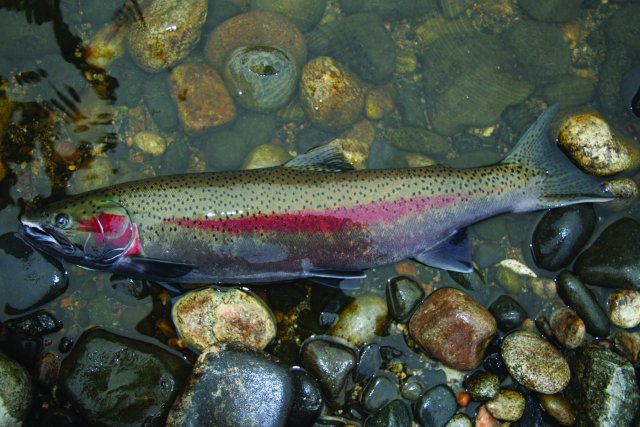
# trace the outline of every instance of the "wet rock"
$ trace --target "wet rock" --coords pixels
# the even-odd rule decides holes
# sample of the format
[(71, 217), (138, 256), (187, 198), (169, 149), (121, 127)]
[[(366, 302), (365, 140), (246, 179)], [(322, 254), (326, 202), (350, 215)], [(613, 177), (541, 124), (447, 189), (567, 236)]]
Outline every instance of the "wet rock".
[(406, 276), (393, 277), (387, 284), (386, 291), (387, 304), (391, 317), (396, 321), (404, 323), (408, 321), (411, 315), (424, 296), (424, 291), (420, 285), (414, 280)]
[(536, 265), (547, 270), (554, 271), (567, 266), (583, 248), (592, 234), (596, 224), (596, 216), (593, 207), (587, 204), (579, 204), (551, 210), (543, 216), (534, 231), (532, 239), (532, 251)]
[(616, 352), (627, 359), (630, 363), (635, 364), (640, 360), (640, 333), (636, 332), (618, 331), (614, 337), (613, 341)]
[(628, 178), (615, 178), (606, 181), (604, 184), (611, 195), (614, 199), (606, 205), (608, 209), (621, 211), (633, 206), (637, 199), (640, 192), (636, 182)]
[(560, 308), (553, 312), (550, 319), (550, 326), (553, 335), (561, 345), (568, 349), (574, 349), (582, 345), (585, 338), (586, 327), (582, 319), (572, 310), (568, 308)]
[(521, 393), (513, 390), (505, 390), (500, 391), (498, 395), (486, 403), (485, 405), (488, 411), (497, 419), (504, 421), (517, 421), (522, 417), (525, 407), (525, 400)]
[(34, 377), (39, 384), (47, 388), (52, 387), (55, 385), (58, 379), (59, 372), (61, 365), (61, 359), (58, 355), (50, 351), (45, 351), (40, 353), (36, 361)]
[(424, 390), (424, 386), (422, 382), (419, 378), (415, 376), (411, 376), (406, 380), (402, 386), (401, 391), (402, 397), (410, 401), (415, 401), (423, 394)]
[(470, 419), (467, 415), (460, 413), (456, 413), (446, 425), (446, 427), (472, 427), (473, 425)]
[(564, 271), (559, 274), (556, 280), (558, 285), (558, 291), (559, 295), (565, 303), (575, 310), (579, 317), (584, 321), (587, 331), (595, 336), (602, 337), (606, 337), (609, 332), (609, 320), (606, 314), (598, 302), (594, 294), (579, 278), (569, 271)]
[(160, 135), (154, 132), (148, 131), (142, 131), (134, 135), (133, 141), (136, 146), (143, 152), (150, 155), (155, 156), (159, 156), (163, 154), (166, 150), (167, 144), (166, 140)]
[(0, 301), (5, 313), (14, 315), (28, 310), (52, 300), (64, 292), (68, 284), (67, 274), (60, 262), (53, 258), (36, 251), (22, 240), (17, 233), (9, 233), (0, 236), (0, 258), (4, 267), (0, 270)]
[(565, 119), (560, 126), (558, 141), (561, 148), (581, 169), (590, 174), (598, 176), (610, 176), (624, 171), (631, 166), (632, 160), (629, 151), (612, 132), (608, 123), (599, 115), (595, 113), (573, 114)]
[(202, 353), (194, 366), (192, 376), (186, 388), (173, 404), (167, 418), (166, 426), (186, 426), (217, 425), (255, 427), (274, 427), (283, 425), (294, 401), (294, 383), (289, 370), (266, 354), (252, 351), (212, 346)]
[(633, 367), (629, 362), (607, 349), (594, 344), (574, 350), (568, 357), (572, 373), (572, 378), (566, 390), (566, 397), (574, 408), (581, 408), (577, 413), (577, 426), (602, 426), (606, 425), (625, 426), (630, 426), (636, 418), (640, 402), (640, 396)]
[(502, 356), (510, 374), (518, 383), (540, 393), (548, 394), (557, 393), (566, 387), (570, 378), (569, 366), (559, 351), (549, 343), (535, 333), (524, 331), (517, 331), (508, 335), (504, 340), (502, 346)]
[(207, 15), (207, 0), (189, 0), (185, 1), (165, 0), (150, 2), (141, 12), (145, 20), (137, 20), (132, 23), (128, 35), (128, 44), (131, 55), (138, 65), (147, 71), (156, 72), (170, 67), (186, 57), (200, 39), (201, 31)]
[(59, 382), (61, 391), (83, 415), (89, 422), (117, 426), (138, 426), (144, 423), (161, 423), (167, 413), (169, 406), (184, 384), (190, 367), (178, 357), (150, 344), (119, 336), (100, 329), (93, 329), (84, 333), (79, 339), (71, 354), (63, 361)]
[(364, 103), (364, 91), (353, 75), (339, 63), (329, 57), (316, 57), (308, 62), (303, 69), (301, 77), (300, 94), (301, 103), (307, 117), (315, 126), (328, 131), (339, 131), (345, 129), (354, 123), (362, 111)]
[(377, 411), (392, 401), (398, 398), (398, 389), (397, 380), (393, 377), (386, 375), (376, 375), (368, 381), (362, 392), (361, 401), (362, 404), (366, 410), (372, 413)]
[(253, 169), (280, 166), (292, 158), (287, 151), (282, 146), (271, 144), (264, 144), (253, 149), (247, 156), (242, 167), (244, 169)]
[(322, 410), (324, 403), (319, 384), (311, 375), (301, 368), (291, 369), (291, 374), (293, 381), (293, 390), (294, 399), (292, 407), (287, 419), (286, 427), (305, 427), (311, 425), (319, 416)]
[(513, 259), (504, 259), (497, 264), (496, 274), (496, 278), (500, 284), (508, 291), (511, 293), (516, 294), (520, 293), (532, 279), (538, 277), (534, 272), (521, 262)]
[(233, 120), (236, 114), (235, 107), (220, 75), (211, 67), (203, 63), (187, 63), (174, 68), (169, 77), (171, 89), (171, 94), (178, 107), (179, 118), (186, 132), (198, 133), (212, 127), (223, 125)]
[(441, 288), (434, 292), (421, 304), (413, 315), (409, 323), (409, 328), (411, 335), (422, 348), (432, 357), (456, 369), (465, 370), (473, 369), (480, 364), (487, 346), (496, 333), (497, 328), (495, 319), (484, 307), (461, 291), (451, 288)]
[(8, 357), (4, 353), (0, 353), (0, 424), (4, 426), (18, 426), (22, 425), (28, 414), (33, 394), (30, 376), (26, 369), (21, 365)]
[(468, 377), (465, 382), (466, 387), (474, 401), (486, 401), (492, 399), (497, 396), (500, 391), (500, 378), (494, 373), (483, 371), (477, 371)]
[(356, 365), (356, 353), (355, 349), (348, 345), (337, 341), (328, 337), (315, 337), (306, 341), (301, 348), (301, 352), (304, 368), (314, 376), (320, 383), (324, 394), (330, 403), (338, 403), (344, 400), (345, 388), (350, 387), (350, 377), (352, 372)]
[(518, 328), (527, 317), (527, 314), (517, 301), (506, 295), (500, 295), (489, 307), (489, 312), (493, 315), (497, 322), (499, 329), (506, 332)]
[[(145, 76), (141, 77), (137, 77), (137, 81), (142, 81), (142, 95), (144, 102), (149, 114), (152, 118), (154, 123), (161, 129), (169, 131), (176, 130), (179, 123), (179, 117), (177, 107), (171, 95), (170, 90), (171, 90), (169, 80), (167, 77), (168, 73), (164, 72), (149, 77)], [(139, 98), (136, 98), (135, 104), (139, 103)]]
[(369, 293), (359, 296), (342, 309), (338, 315), (338, 319), (334, 326), (330, 329), (329, 334), (335, 337), (343, 339), (355, 346), (359, 346), (377, 336), (382, 335), (387, 322), (387, 316), (388, 312), (386, 303), (384, 299), (376, 294)]
[(561, 76), (555, 79), (541, 89), (540, 94), (549, 105), (560, 104), (562, 108), (584, 105), (588, 103), (593, 99), (595, 92), (595, 86), (591, 79), (570, 74), (565, 76)]
[(182, 296), (177, 300), (172, 309), (172, 318), (178, 332), (185, 342), (197, 350), (202, 350), (214, 344), (232, 343), (239, 344), (245, 347), (261, 350), (276, 336), (276, 322), (268, 306), (251, 292), (233, 288), (208, 288), (191, 292)]
[(453, 280), (457, 283), (464, 288), (469, 290), (476, 291), (484, 289), (486, 286), (485, 280), (481, 273), (478, 270), (474, 269), (474, 271), (470, 273), (464, 273), (448, 271), (448, 273)]
[(325, 56), (332, 57), (354, 72), (360, 79), (377, 84), (384, 83), (390, 79), (395, 69), (396, 61), (396, 49), (392, 37), (381, 19), (374, 15), (363, 13), (358, 13), (319, 26), (307, 36), (310, 52), (315, 56)]
[(616, 290), (609, 295), (608, 302), (609, 317), (614, 324), (622, 328), (632, 328), (640, 324), (640, 292), (628, 289), (622, 289), (620, 290)]
[(58, 331), (62, 328), (62, 322), (56, 319), (53, 315), (48, 312), (43, 310), (39, 310), (23, 317), (7, 320), (4, 325), (9, 329), (19, 334), (38, 337)]
[(228, 56), (236, 49), (245, 46), (273, 46), (290, 53), (295, 60), (298, 67), (303, 67), (307, 54), (306, 44), (303, 35), (294, 24), (285, 17), (276, 13), (255, 11), (245, 13), (232, 17), (215, 28), (208, 37), (204, 51), (206, 57), (217, 70), (221, 71)]
[(365, 423), (365, 427), (407, 427), (412, 426), (413, 419), (409, 407), (401, 400), (394, 400), (371, 416), (366, 419)]
[(301, 31), (305, 32), (311, 30), (321, 19), (325, 11), (327, 0), (250, 0), (250, 6), (252, 11), (266, 11), (280, 14), (286, 17), (298, 27)]
[(443, 156), (450, 150), (450, 144), (444, 138), (436, 133), (421, 128), (405, 127), (407, 128), (389, 129), (389, 139), (392, 144), (398, 148), (409, 151), (421, 153), (433, 156)]
[(521, 0), (518, 4), (528, 13), (534, 18), (541, 21), (552, 22), (565, 22), (577, 17), (580, 11), (582, 0)]
[(356, 375), (356, 379), (359, 381), (368, 379), (374, 375), (380, 368), (382, 364), (382, 358), (380, 345), (376, 344), (369, 344), (362, 347), (359, 351), (359, 357)]
[(608, 226), (588, 249), (579, 256), (574, 267), (576, 272), (585, 282), (595, 285), (616, 288), (634, 288), (640, 290), (640, 247), (637, 243), (640, 239), (640, 223), (630, 218), (623, 218)]
[(574, 410), (566, 399), (561, 394), (556, 394), (546, 395), (542, 394), (538, 396), (538, 400), (546, 412), (550, 415), (560, 424), (564, 426), (570, 426), (574, 424), (576, 420), (576, 415)]
[(454, 415), (457, 409), (457, 402), (454, 394), (450, 388), (443, 384), (440, 384), (426, 391), (415, 404), (414, 408), (414, 412), (416, 419), (421, 425), (429, 427), (444, 427)]
[(543, 410), (541, 406), (533, 394), (528, 394), (525, 398), (525, 409), (523, 417), (519, 422), (519, 427), (552, 427), (558, 425), (553, 418)]
[(368, 91), (365, 100), (365, 116), (371, 120), (380, 120), (393, 111), (395, 107), (394, 100), (395, 96), (395, 86), (390, 83), (383, 86), (374, 88)]
[[(500, 382), (507, 378), (509, 374), (504, 362), (500, 353), (498, 352), (492, 352), (491, 354), (487, 355), (482, 365), (483, 369), (484, 369), (499, 376)], [(500, 349), (495, 349), (497, 351)]]
[(85, 59), (88, 64), (98, 68), (106, 68), (110, 66), (113, 61), (123, 56), (125, 52), (125, 32), (116, 30), (113, 25), (107, 24), (94, 34), (85, 49)]

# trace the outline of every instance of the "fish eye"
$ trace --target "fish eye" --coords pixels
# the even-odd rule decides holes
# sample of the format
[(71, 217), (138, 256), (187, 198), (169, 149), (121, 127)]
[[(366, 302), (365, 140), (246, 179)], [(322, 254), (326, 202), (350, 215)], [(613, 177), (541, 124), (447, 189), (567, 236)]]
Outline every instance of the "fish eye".
[(70, 222), (70, 220), (69, 216), (65, 213), (59, 213), (55, 216), (54, 221), (54, 223), (57, 228), (65, 229), (69, 226)]

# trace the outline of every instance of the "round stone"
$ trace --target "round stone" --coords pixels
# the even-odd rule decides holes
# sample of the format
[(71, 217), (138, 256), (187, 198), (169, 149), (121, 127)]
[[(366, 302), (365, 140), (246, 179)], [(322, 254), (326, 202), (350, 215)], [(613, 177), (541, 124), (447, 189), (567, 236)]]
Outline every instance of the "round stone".
[(344, 339), (355, 346), (359, 346), (375, 337), (381, 335), (386, 324), (388, 311), (386, 303), (384, 299), (378, 295), (370, 293), (359, 296), (340, 311), (337, 322), (328, 333), (332, 336)]
[(560, 424), (564, 426), (570, 426), (574, 424), (576, 420), (576, 415), (574, 410), (566, 399), (559, 394), (553, 394), (549, 395), (539, 395), (538, 400), (546, 412), (550, 415)]
[(525, 399), (519, 392), (512, 390), (501, 390), (497, 396), (486, 403), (487, 410), (497, 419), (505, 421), (517, 421), (522, 417), (525, 407)]
[(584, 321), (572, 310), (566, 307), (555, 310), (552, 314), (550, 320), (550, 327), (554, 336), (566, 349), (574, 349), (580, 346), (584, 342), (586, 331), (586, 327)]
[(622, 328), (632, 328), (640, 324), (640, 292), (628, 289), (619, 289), (621, 290), (616, 290), (608, 297), (608, 303), (609, 317), (614, 324)]

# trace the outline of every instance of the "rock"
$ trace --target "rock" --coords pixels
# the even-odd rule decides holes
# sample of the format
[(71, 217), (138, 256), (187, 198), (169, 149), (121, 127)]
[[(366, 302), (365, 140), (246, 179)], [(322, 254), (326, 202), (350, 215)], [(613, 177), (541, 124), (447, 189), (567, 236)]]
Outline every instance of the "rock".
[(374, 343), (372, 344), (367, 344), (359, 349), (359, 357), (356, 374), (356, 380), (359, 381), (366, 380), (372, 377), (381, 368), (382, 362), (382, 358), (380, 345)]
[(473, 425), (471, 421), (467, 415), (460, 413), (456, 413), (446, 425), (446, 427), (472, 427)]
[(385, 300), (377, 294), (368, 293), (359, 296), (342, 309), (338, 315), (338, 319), (334, 326), (330, 329), (329, 334), (335, 337), (343, 339), (355, 346), (359, 346), (377, 336), (383, 335), (382, 334), (387, 322), (387, 306)]
[(294, 391), (293, 390), (294, 399), (292, 407), (287, 419), (286, 427), (306, 427), (312, 424), (320, 415), (323, 408), (324, 404), (319, 384), (311, 375), (301, 368), (291, 369)]
[[(145, 105), (155, 124), (161, 129), (168, 131), (174, 131), (177, 127), (179, 123), (179, 116), (177, 106), (170, 92), (171, 88), (169, 79), (167, 77), (168, 73), (164, 72), (149, 77), (145, 76), (137, 78), (142, 81), (142, 95)], [(139, 98), (135, 100), (136, 106), (139, 101)]]
[(622, 289), (620, 290), (616, 290), (609, 295), (608, 302), (609, 317), (614, 324), (622, 328), (632, 328), (640, 324), (640, 292), (628, 289)]
[(212, 346), (206, 349), (198, 358), (194, 366), (192, 375), (188, 385), (172, 406), (166, 421), (166, 426), (197, 426), (206, 425), (256, 427), (274, 427), (284, 425), (287, 416), (293, 405), (295, 388), (292, 376), (288, 369), (266, 354), (254, 351)]
[(607, 122), (599, 115), (595, 113), (573, 114), (565, 119), (560, 126), (558, 141), (561, 148), (581, 169), (590, 174), (598, 176), (610, 176), (625, 171), (631, 166), (632, 160), (629, 151), (612, 132)]
[(497, 419), (504, 421), (518, 421), (523, 415), (525, 407), (525, 400), (521, 393), (513, 390), (505, 390), (500, 391), (498, 395), (492, 399), (488, 401), (485, 405), (488, 411)]
[(544, 411), (538, 401), (533, 394), (528, 394), (525, 398), (525, 409), (523, 417), (519, 422), (519, 427), (549, 427), (556, 426), (557, 422), (548, 414)]
[(564, 426), (570, 426), (574, 424), (576, 420), (576, 413), (569, 403), (561, 394), (557, 394), (546, 395), (542, 394), (538, 396), (538, 400), (546, 412), (550, 415), (560, 424)]
[(291, 54), (299, 68), (304, 65), (307, 55), (306, 43), (302, 34), (295, 25), (282, 15), (276, 13), (255, 11), (244, 13), (233, 17), (225, 21), (214, 29), (208, 37), (204, 51), (206, 58), (217, 70), (221, 71), (228, 56), (238, 48), (246, 46), (273, 46)]
[(640, 396), (633, 366), (626, 360), (607, 349), (596, 344), (591, 344), (573, 351), (568, 357), (571, 368), (572, 377), (565, 395), (574, 408), (581, 408), (577, 413), (577, 426), (631, 426), (633, 421), (637, 421), (637, 415), (640, 404)]
[(640, 239), (640, 223), (630, 218), (623, 218), (608, 226), (590, 247), (580, 255), (576, 261), (574, 268), (579, 277), (589, 284), (614, 288), (634, 288), (640, 291), (640, 247), (637, 243)]
[(244, 347), (263, 350), (276, 335), (276, 324), (272, 313), (266, 304), (251, 292), (233, 288), (217, 288), (209, 287), (188, 293), (179, 298), (175, 303), (172, 309), (172, 318), (178, 332), (185, 342), (197, 350), (202, 350), (212, 345), (220, 345), (224, 343), (232, 343), (239, 344)]
[(412, 420), (411, 412), (407, 405), (401, 400), (398, 399), (393, 401), (366, 419), (365, 423), (365, 427), (408, 427), (412, 426)]
[(429, 0), (398, 0), (391, 2), (384, 0), (341, 0), (340, 4), (347, 13), (367, 12), (374, 13), (381, 17), (386, 19), (409, 18), (422, 15), (435, 7), (434, 2)]
[(303, 33), (310, 30), (321, 20), (326, 8), (327, 0), (250, 0), (250, 6), (252, 11), (264, 11), (271, 12), (283, 15), (296, 25)]
[(263, 144), (253, 149), (247, 156), (242, 167), (244, 169), (253, 169), (280, 166), (292, 158), (287, 151), (280, 145), (268, 144)]
[(27, 417), (32, 401), (33, 393), (30, 375), (24, 367), (11, 359), (3, 353), (0, 352), (0, 424), (4, 426), (21, 426)]
[(233, 120), (236, 114), (235, 106), (220, 76), (214, 69), (203, 63), (186, 63), (173, 69), (169, 77), (171, 89), (171, 94), (178, 107), (179, 118), (186, 132), (198, 133), (212, 127), (223, 125)]
[(387, 305), (389, 309), (390, 314), (393, 319), (399, 322), (406, 323), (417, 306), (424, 297), (424, 291), (420, 285), (414, 280), (406, 276), (398, 276), (393, 278), (387, 283), (386, 292)]
[(131, 25), (128, 35), (128, 46), (132, 57), (140, 67), (148, 71), (155, 72), (169, 68), (186, 57), (199, 40), (202, 28), (206, 18), (208, 1), (204, 0), (189, 0), (185, 1), (167, 0), (160, 0), (149, 3), (141, 12), (145, 20), (135, 20)]
[(443, 156), (450, 150), (450, 144), (441, 136), (436, 133), (421, 128), (407, 127), (408, 128), (389, 129), (388, 133), (390, 142), (398, 148), (409, 151), (421, 153), (432, 156)]
[(497, 396), (500, 391), (500, 378), (494, 373), (482, 371), (475, 372), (466, 379), (465, 384), (471, 396), (474, 401), (486, 401), (492, 399)]
[(609, 319), (601, 307), (592, 291), (576, 276), (568, 271), (563, 271), (558, 276), (556, 280), (558, 285), (558, 294), (567, 305), (574, 309), (580, 318), (584, 321), (587, 331), (595, 336), (602, 337), (608, 336), (609, 330)]
[(596, 216), (593, 207), (587, 204), (580, 204), (550, 210), (542, 218), (535, 229), (532, 238), (532, 250), (536, 265), (547, 270), (554, 271), (567, 266), (583, 248), (591, 236), (596, 224)]
[(157, 133), (149, 131), (142, 131), (135, 134), (133, 140), (135, 145), (142, 151), (147, 154), (154, 156), (158, 156), (163, 155), (167, 147), (167, 143), (165, 139)]
[(344, 400), (345, 396), (345, 389), (350, 386), (350, 377), (352, 372), (356, 365), (356, 349), (329, 337), (324, 337), (320, 336), (309, 339), (302, 344), (301, 353), (304, 368), (312, 374), (320, 383), (325, 396), (329, 402), (334, 404)]
[(626, 108), (630, 114), (637, 118), (640, 118), (640, 67), (636, 67), (625, 74), (621, 84), (621, 94)]
[(57, 382), (61, 365), (61, 360), (59, 355), (50, 351), (44, 351), (38, 355), (36, 362), (34, 376), (39, 385), (49, 388), (53, 387)]
[(526, 285), (538, 275), (520, 261), (512, 259), (505, 259), (497, 263), (496, 278), (501, 285), (509, 292), (515, 294), (522, 292)]
[(394, 102), (395, 88), (391, 83), (383, 86), (374, 88), (368, 91), (365, 100), (365, 116), (371, 120), (380, 120), (393, 111), (395, 106)]
[(549, 343), (535, 333), (524, 331), (517, 331), (507, 335), (502, 344), (502, 356), (510, 374), (518, 383), (539, 393), (550, 394), (559, 392), (567, 386), (570, 376), (569, 366), (559, 351)]
[(550, 318), (550, 327), (554, 336), (562, 346), (568, 349), (574, 349), (582, 345), (585, 338), (586, 328), (584, 321), (572, 310), (568, 308), (559, 308), (553, 312)]
[(506, 295), (500, 295), (489, 307), (489, 312), (493, 315), (497, 322), (499, 329), (505, 332), (508, 332), (519, 327), (527, 317), (527, 314), (517, 301)]
[(402, 397), (410, 401), (415, 401), (423, 394), (424, 390), (424, 386), (422, 382), (418, 377), (414, 376), (410, 376), (404, 383), (401, 389), (401, 393)]
[(418, 344), (430, 355), (443, 363), (456, 369), (465, 370), (475, 369), (481, 362), (486, 348), (495, 335), (497, 327), (495, 319), (484, 307), (461, 291), (451, 288), (441, 288), (434, 292), (421, 304), (413, 315), (409, 323), (409, 331)]
[(444, 427), (454, 415), (457, 409), (457, 402), (454, 394), (450, 388), (443, 384), (440, 384), (426, 391), (416, 403), (414, 407), (414, 412), (416, 419), (421, 425), (431, 427)]
[(361, 403), (366, 410), (372, 413), (377, 411), (392, 401), (398, 398), (398, 386), (396, 378), (388, 375), (376, 375), (367, 382), (362, 392)]
[(113, 24), (107, 24), (94, 34), (85, 49), (85, 57), (86, 63), (94, 67), (105, 69), (110, 66), (113, 61), (123, 56), (125, 52), (124, 42), (125, 40), (125, 31), (115, 28)]
[(273, 114), (251, 112), (247, 112), (237, 117), (233, 124), (234, 129), (242, 138), (246, 143), (255, 148), (263, 145), (267, 145), (272, 142), (276, 131), (276, 119)]
[(607, 209), (622, 211), (633, 206), (637, 199), (639, 192), (638, 185), (632, 179), (626, 178), (614, 178), (606, 181), (604, 184), (611, 195), (615, 199), (607, 204)]
[(329, 57), (316, 57), (308, 62), (303, 68), (300, 87), (300, 101), (307, 117), (315, 126), (328, 131), (339, 131), (345, 129), (354, 123), (362, 111), (364, 103), (364, 91), (353, 75), (339, 63)]
[(640, 50), (640, 32), (637, 28), (630, 24), (637, 21), (640, 17), (640, 6), (636, 4), (629, 4), (619, 10), (610, 17), (606, 23), (605, 28), (608, 43), (624, 45), (636, 50)]
[(520, 0), (519, 5), (534, 18), (541, 21), (552, 22), (566, 22), (577, 17), (580, 11), (582, 0)]
[(640, 333), (636, 332), (619, 331), (615, 334), (613, 342), (616, 352), (627, 359), (630, 363), (635, 364), (640, 360)]
[(0, 259), (3, 267), (0, 271), (0, 302), (5, 313), (13, 315), (24, 312), (52, 300), (64, 292), (68, 285), (67, 273), (59, 261), (49, 256), (35, 250), (21, 239), (17, 233), (9, 233), (0, 236)]
[(555, 79), (543, 87), (540, 91), (541, 95), (549, 105), (558, 104), (563, 108), (579, 106), (589, 103), (594, 97), (595, 93), (595, 86), (591, 79), (571, 74), (562, 76)]
[(23, 317), (10, 319), (4, 322), (5, 327), (21, 335), (34, 336), (38, 337), (56, 332), (62, 328), (62, 322), (58, 320), (50, 313), (44, 310), (39, 310)]
[(72, 352), (62, 363), (59, 384), (62, 392), (90, 423), (114, 426), (137, 426), (147, 423), (162, 423), (171, 403), (184, 385), (190, 367), (178, 357), (150, 344), (119, 336), (100, 329), (92, 329), (82, 334)]

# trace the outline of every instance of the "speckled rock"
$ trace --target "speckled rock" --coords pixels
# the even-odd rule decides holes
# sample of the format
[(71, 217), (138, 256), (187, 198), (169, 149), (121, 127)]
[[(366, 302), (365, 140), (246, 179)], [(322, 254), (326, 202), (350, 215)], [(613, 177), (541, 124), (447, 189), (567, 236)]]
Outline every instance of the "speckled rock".
[(495, 373), (484, 371), (476, 371), (466, 379), (465, 384), (473, 400), (478, 401), (484, 401), (492, 399), (497, 396), (500, 390), (500, 379)]
[(640, 324), (640, 292), (635, 290), (625, 289), (620, 289), (611, 293), (608, 299), (608, 305), (609, 317), (614, 324), (622, 328), (632, 328)]
[(135, 145), (141, 150), (145, 153), (155, 156), (160, 156), (165, 152), (167, 144), (166, 140), (160, 135), (154, 132), (148, 131), (142, 131), (135, 134), (133, 140)]
[(239, 47), (260, 45), (261, 46), (273, 46), (281, 49), (291, 54), (299, 67), (303, 67), (307, 54), (306, 44), (302, 34), (293, 23), (278, 13), (257, 11), (244, 13), (230, 18), (215, 28), (208, 37), (204, 51), (206, 57), (215, 68), (221, 71), (229, 54)]
[(318, 57), (311, 60), (304, 66), (301, 77), (300, 90), (300, 98), (303, 109), (308, 119), (316, 126), (324, 130), (333, 131), (339, 131), (345, 129), (354, 123), (362, 111), (364, 103), (364, 91), (354, 76), (339, 63), (329, 57)]
[(565, 119), (560, 127), (558, 139), (560, 146), (569, 157), (585, 172), (598, 176), (609, 176), (626, 170), (632, 163), (629, 151), (612, 132), (610, 126), (602, 117), (595, 113), (574, 114)]
[(151, 1), (142, 11), (140, 15), (144, 16), (144, 20), (137, 20), (132, 24), (128, 34), (128, 44), (131, 55), (138, 65), (148, 71), (156, 72), (170, 67), (186, 57), (200, 39), (201, 31), (207, 15), (208, 2), (204, 0), (188, 0), (184, 1), (168, 0)]
[(4, 353), (0, 353), (0, 425), (11, 427), (17, 427), (22, 425), (28, 414), (33, 393), (30, 375), (26, 369), (21, 365), (8, 357)]
[(409, 323), (409, 331), (418, 344), (432, 357), (456, 369), (465, 370), (473, 369), (481, 363), (485, 350), (491, 339), (495, 336), (497, 329), (496, 321), (486, 308), (461, 291), (451, 288), (441, 288), (429, 295), (413, 315)]
[(538, 396), (538, 400), (546, 412), (550, 415), (560, 424), (564, 426), (570, 426), (574, 424), (576, 420), (576, 415), (574, 410), (566, 399), (561, 394), (542, 395), (544, 394)]
[(359, 346), (377, 336), (382, 335), (387, 320), (388, 311), (386, 302), (380, 295), (370, 293), (359, 296), (342, 309), (338, 315), (338, 319), (334, 326), (330, 329), (329, 334), (335, 337), (344, 339), (355, 346)]
[(550, 318), (550, 325), (553, 335), (561, 345), (568, 349), (574, 349), (582, 345), (585, 338), (586, 328), (584, 321), (572, 310), (568, 308), (559, 308), (553, 312)]
[(167, 419), (166, 425), (171, 427), (184, 426), (192, 427), (206, 425), (256, 427), (280, 427), (284, 425), (287, 416), (293, 404), (294, 385), (290, 370), (267, 354), (232, 348), (220, 348), (212, 346), (199, 356), (188, 385), (172, 406)]
[(376, 412), (365, 420), (365, 427), (407, 427), (412, 425), (412, 417), (411, 412), (406, 403), (399, 399), (398, 399), (391, 402), (387, 405)]
[(223, 125), (235, 119), (236, 111), (233, 101), (227, 90), (221, 77), (214, 69), (203, 63), (186, 63), (173, 69), (169, 78), (171, 89), (171, 94), (178, 107), (180, 121), (187, 132), (198, 133), (212, 127)]
[(525, 407), (525, 399), (519, 392), (512, 390), (502, 389), (496, 397), (488, 401), (485, 405), (488, 411), (497, 419), (504, 421), (517, 421), (522, 417)]
[(276, 336), (276, 325), (273, 315), (268, 307), (256, 296), (248, 291), (232, 288), (209, 288), (191, 292), (182, 296), (177, 300), (172, 309), (172, 318), (178, 332), (185, 342), (197, 350), (201, 350), (215, 344), (230, 343), (240, 344), (245, 347), (261, 350)]
[(535, 333), (524, 331), (517, 331), (508, 335), (504, 340), (502, 346), (502, 355), (510, 375), (520, 384), (540, 393), (549, 394), (556, 393), (564, 389), (568, 384), (570, 377), (569, 365), (558, 350)]

